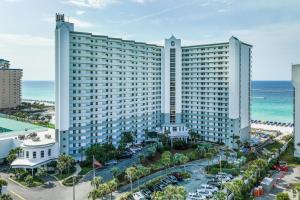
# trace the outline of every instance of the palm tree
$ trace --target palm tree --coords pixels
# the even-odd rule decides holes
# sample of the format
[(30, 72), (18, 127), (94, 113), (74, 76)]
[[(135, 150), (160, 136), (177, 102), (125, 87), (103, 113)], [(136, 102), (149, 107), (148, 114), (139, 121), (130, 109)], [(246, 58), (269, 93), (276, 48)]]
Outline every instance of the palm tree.
[(172, 155), (170, 151), (165, 151), (161, 156), (161, 161), (164, 165), (166, 168), (166, 173), (167, 175), (167, 171), (169, 167), (172, 162)]
[(207, 159), (208, 163), (207, 168), (209, 172), (209, 167), (211, 159), (212, 159), (213, 155), (213, 154), (209, 152), (205, 154), (205, 156), (208, 160)]
[(138, 165), (136, 169), (137, 169), (136, 178), (137, 176), (138, 186), (139, 190), (140, 188), (140, 184), (139, 182), (141, 177), (142, 177), (150, 173), (150, 168), (145, 167), (142, 165)]
[(116, 179), (115, 178), (113, 179), (108, 182), (107, 183), (107, 187), (108, 191), (110, 194), (110, 199), (112, 200), (112, 193), (117, 189), (118, 185), (118, 183)]
[(93, 189), (98, 189), (100, 185), (103, 181), (103, 178), (100, 176), (96, 176), (98, 177), (94, 177), (91, 182), (91, 185), (95, 188)]
[(111, 170), (111, 172), (114, 178), (118, 178), (117, 177), (121, 172), (119, 168), (117, 167), (113, 167)]
[(183, 200), (187, 198), (187, 192), (186, 192), (184, 187), (180, 186), (176, 186), (168, 185), (165, 190), (161, 192), (155, 192), (152, 199), (155, 200)]
[(93, 190), (89, 192), (88, 197), (88, 199), (96, 200), (98, 196), (99, 193), (97, 189), (93, 189)]
[(132, 191), (132, 182), (134, 178), (135, 178), (137, 173), (137, 169), (134, 167), (130, 167), (125, 170), (126, 176), (126, 178), (130, 181), (131, 187), (131, 193)]
[(297, 192), (298, 194), (298, 200), (300, 200), (300, 183), (297, 183), (293, 185), (293, 191)]

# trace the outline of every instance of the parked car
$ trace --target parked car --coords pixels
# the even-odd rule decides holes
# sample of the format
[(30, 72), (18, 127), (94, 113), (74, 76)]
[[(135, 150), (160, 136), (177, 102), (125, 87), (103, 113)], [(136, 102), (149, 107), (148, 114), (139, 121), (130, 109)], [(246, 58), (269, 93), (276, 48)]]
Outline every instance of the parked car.
[(230, 174), (225, 173), (223, 172), (219, 172), (218, 175), (227, 176), (231, 179), (234, 177)]
[(187, 200), (205, 200), (208, 199), (204, 196), (199, 195), (196, 193), (189, 193), (188, 196)]
[(216, 175), (215, 177), (219, 180), (223, 182), (223, 181), (227, 182), (231, 180), (231, 178), (229, 176), (225, 175)]
[(175, 172), (170, 175), (172, 175), (176, 177), (178, 181), (182, 181), (183, 179), (183, 178), (179, 173)]
[(203, 189), (210, 192), (214, 194), (220, 190), (217, 188), (217, 187), (205, 184), (202, 184), (199, 188), (199, 190), (202, 190)]
[(222, 183), (222, 182), (218, 180), (214, 181), (215, 180), (210, 180), (212, 181), (208, 181), (207, 184), (212, 186), (215, 187), (219, 188), (220, 190)]
[(176, 184), (178, 181), (176, 177), (172, 175), (169, 175), (168, 178), (173, 182), (171, 183)]
[(164, 183), (167, 185), (172, 184), (172, 181), (168, 178), (167, 177), (163, 179), (160, 181)]
[(197, 195), (202, 196), (208, 198), (212, 198), (213, 196), (214, 195), (210, 192), (206, 190), (197, 190), (196, 194), (197, 192)]
[(276, 162), (278, 163), (273, 166), (272, 165), (272, 169), (280, 171), (284, 171), (287, 172), (288, 171), (288, 167), (286, 162), (282, 161), (278, 162)]
[(151, 196), (152, 192), (148, 189), (144, 189), (140, 191), (142, 192), (141, 193), (146, 197), (144, 198), (151, 199)]
[(118, 159), (124, 159), (131, 158), (133, 154), (130, 152), (125, 152), (117, 156)]
[(141, 192), (137, 192), (133, 194), (133, 196), (134, 200), (146, 200), (146, 198)]
[(118, 161), (116, 160), (112, 160), (105, 162), (105, 165), (108, 166), (114, 165), (118, 164)]

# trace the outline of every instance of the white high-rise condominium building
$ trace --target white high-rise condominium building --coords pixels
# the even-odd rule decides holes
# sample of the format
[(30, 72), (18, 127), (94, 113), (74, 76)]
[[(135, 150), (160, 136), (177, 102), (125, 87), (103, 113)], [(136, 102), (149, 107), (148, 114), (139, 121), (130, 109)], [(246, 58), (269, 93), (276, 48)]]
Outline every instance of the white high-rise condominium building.
[(296, 157), (300, 157), (300, 64), (295, 64), (297, 65), (292, 65), (292, 81), (294, 88), (294, 145), (295, 149), (294, 156)]
[(252, 46), (240, 41), (236, 37), (231, 37), (228, 42), (204, 45), (186, 46), (181, 46), (181, 40), (174, 37), (165, 40), (165, 46), (149, 44), (74, 31), (74, 24), (64, 21), (64, 16), (57, 13), (56, 18), (56, 126), (61, 152), (69, 154), (78, 159), (82, 157), (81, 150), (93, 144), (109, 142), (117, 146), (123, 131), (134, 131), (137, 142), (143, 141), (145, 130), (152, 131), (157, 130), (168, 131), (172, 134), (187, 134), (188, 129), (198, 133), (205, 140), (216, 142), (222, 142), (232, 147), (234, 136), (240, 136), (241, 140), (249, 140), (250, 123), (250, 98), (251, 50)]

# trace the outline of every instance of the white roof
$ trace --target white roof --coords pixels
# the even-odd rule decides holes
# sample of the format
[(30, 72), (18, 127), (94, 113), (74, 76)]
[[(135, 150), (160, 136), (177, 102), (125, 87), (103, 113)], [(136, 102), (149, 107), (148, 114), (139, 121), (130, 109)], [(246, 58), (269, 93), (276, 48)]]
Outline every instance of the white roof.
[(39, 159), (30, 159), (22, 158), (18, 158), (13, 161), (11, 165), (12, 168), (23, 168), (21, 167), (28, 168), (35, 168), (50, 162), (56, 159), (55, 157), (51, 157), (53, 158)]
[(26, 139), (22, 141), (22, 145), (20, 145), (24, 147), (27, 146), (39, 146), (54, 145), (55, 143), (55, 130), (53, 129), (47, 129), (49, 130), (38, 132), (36, 138), (39, 138), (39, 140), (35, 140), (31, 138), (26, 138)]

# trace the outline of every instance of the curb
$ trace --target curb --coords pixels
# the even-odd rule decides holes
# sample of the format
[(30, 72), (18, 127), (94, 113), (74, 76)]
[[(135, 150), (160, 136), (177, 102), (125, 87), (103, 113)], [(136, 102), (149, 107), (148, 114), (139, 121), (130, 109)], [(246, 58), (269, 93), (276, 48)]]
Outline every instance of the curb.
[(7, 179), (12, 182), (16, 184), (25, 189), (31, 190), (30, 189), (30, 188), (26, 186), (25, 186), (18, 182), (8, 177)]

